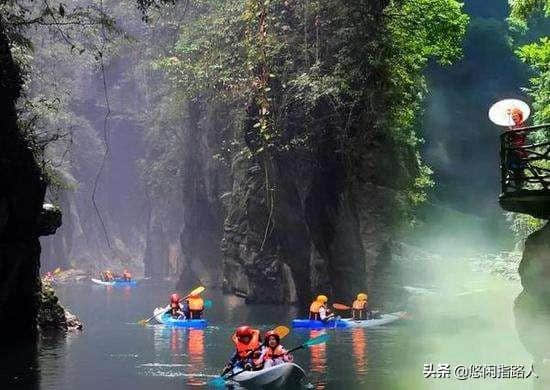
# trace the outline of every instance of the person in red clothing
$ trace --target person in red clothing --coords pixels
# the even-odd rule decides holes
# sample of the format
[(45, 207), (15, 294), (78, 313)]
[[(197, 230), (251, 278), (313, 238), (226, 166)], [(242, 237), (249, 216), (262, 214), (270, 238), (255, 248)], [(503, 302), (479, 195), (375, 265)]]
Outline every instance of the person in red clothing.
[(185, 314), (182, 309), (181, 299), (180, 298), (178, 294), (175, 293), (171, 295), (170, 300), (170, 313), (173, 318), (180, 319), (184, 319), (186, 318)]
[(527, 156), (527, 152), (523, 148), (526, 142), (526, 132), (513, 131), (524, 126), (524, 116), (522, 111), (518, 108), (512, 108), (509, 114), (514, 124), (515, 125), (509, 127), (510, 133), (510, 138), (509, 136), (511, 150), (508, 153), (508, 167), (513, 173), (513, 179), (515, 190), (517, 191), (521, 189), (523, 185), (525, 162), (524, 160)]
[(232, 340), (235, 344), (236, 350), (229, 362), (224, 369), (222, 376), (223, 375), (233, 369), (239, 369), (252, 370), (254, 367), (255, 354), (259, 354), (261, 346), (260, 341), (260, 331), (256, 329), (253, 329), (249, 326), (240, 326), (232, 336)]

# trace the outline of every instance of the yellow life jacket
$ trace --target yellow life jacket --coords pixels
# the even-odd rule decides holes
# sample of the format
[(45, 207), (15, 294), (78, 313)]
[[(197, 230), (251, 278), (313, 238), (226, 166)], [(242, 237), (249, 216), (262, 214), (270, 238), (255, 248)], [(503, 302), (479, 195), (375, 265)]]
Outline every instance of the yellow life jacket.
[(367, 303), (367, 301), (363, 300), (355, 300), (352, 305), (352, 308), (355, 310), (363, 310), (365, 307)]
[(320, 309), (322, 305), (323, 307), (323, 303), (319, 301), (314, 301), (310, 306), (310, 313), (317, 314), (319, 313), (319, 309)]
[(204, 309), (204, 302), (202, 298), (200, 297), (195, 297), (197, 298), (190, 297), (188, 300), (189, 308), (190, 310), (195, 311), (200, 311)]

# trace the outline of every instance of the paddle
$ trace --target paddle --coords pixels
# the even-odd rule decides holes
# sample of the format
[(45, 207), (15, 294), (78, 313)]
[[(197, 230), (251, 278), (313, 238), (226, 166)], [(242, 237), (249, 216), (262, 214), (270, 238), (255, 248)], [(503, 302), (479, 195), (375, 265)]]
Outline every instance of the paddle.
[(343, 304), (337, 303), (333, 303), (333, 308), (337, 310), (349, 310), (353, 308), (351, 307)]
[(307, 347), (312, 347), (310, 346), (326, 343), (327, 340), (328, 342), (329, 336), (329, 335), (325, 333), (310, 339), (303, 344), (290, 350), (285, 353), (288, 354), (295, 351), (300, 349), (304, 349)]
[[(209, 381), (209, 385), (218, 387), (223, 386), (225, 385), (225, 381), (230, 378), (236, 375), (246, 370), (244, 370), (233, 374), (226, 378), (224, 378), (223, 374)], [(272, 330), (274, 332), (278, 334), (280, 338), (281, 339), (285, 337), (289, 334), (290, 330), (288, 327), (284, 326), (278, 326)], [(256, 349), (255, 350), (250, 352), (251, 353), (255, 352), (261, 348), (261, 346)]]
[[(199, 286), (193, 290), (188, 294), (184, 297), (179, 300), (180, 302), (185, 299), (192, 295), (197, 295), (201, 293), (205, 290), (205, 287), (201, 286)], [(157, 315), (158, 314), (153, 314), (152, 316), (146, 319), (143, 319), (137, 322), (139, 323), (137, 324), (144, 325), (147, 323)], [(162, 314), (166, 313), (170, 308), (170, 306), (166, 306)]]
[(204, 300), (204, 308), (209, 309), (211, 308), (213, 304), (212, 300)]
[(333, 317), (334, 319), (334, 329), (338, 328), (337, 327), (338, 322), (341, 318), (341, 316), (337, 316)]

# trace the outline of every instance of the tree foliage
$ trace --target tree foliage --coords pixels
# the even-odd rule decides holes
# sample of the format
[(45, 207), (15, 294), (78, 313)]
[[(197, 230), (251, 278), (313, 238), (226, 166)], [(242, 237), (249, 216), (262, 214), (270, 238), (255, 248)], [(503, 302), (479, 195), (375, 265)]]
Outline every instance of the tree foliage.
[[(534, 117), (536, 123), (550, 122), (550, 38), (547, 34), (539, 37), (536, 41), (520, 46), (516, 52), (519, 58), (531, 68), (534, 75), (530, 80), (530, 85), (527, 90), (533, 99)], [(550, 0), (512, 0), (510, 3), (511, 7), (510, 12), (510, 21), (512, 26), (519, 26), (524, 32), (528, 30), (529, 26), (532, 22), (537, 21), (545, 26), (549, 26), (550, 10)]]
[(389, 136), (399, 152), (393, 157), (401, 164), (415, 167), (408, 183), (410, 203), (416, 203), (425, 199), (425, 189), (434, 184), (429, 178), (431, 170), (422, 164), (418, 149), (421, 139), (418, 127), (422, 97), (426, 90), (423, 72), (428, 61), (432, 59), (446, 66), (461, 55), (461, 43), (468, 20), (459, 3), (453, 0), (397, 0), (381, 3), (346, 1), (312, 0), (303, 2), (277, 0), (217, 1), (194, 1), (190, 13), (190, 22), (184, 26), (172, 53), (156, 62), (180, 90), (184, 99), (205, 99), (213, 104), (222, 104), (248, 110), (246, 115), (252, 124), (254, 142), (247, 144), (252, 156), (264, 153), (315, 152), (322, 140), (331, 137), (336, 141), (335, 152), (346, 162), (353, 178), (363, 174), (354, 171), (364, 157), (366, 144), (378, 134)]

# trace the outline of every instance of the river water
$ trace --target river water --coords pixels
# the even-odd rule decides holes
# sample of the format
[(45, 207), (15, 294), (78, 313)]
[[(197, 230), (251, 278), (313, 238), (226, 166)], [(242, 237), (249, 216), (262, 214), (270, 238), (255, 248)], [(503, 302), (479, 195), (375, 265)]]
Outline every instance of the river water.
[[(73, 389), (87, 390), (108, 389), (160, 389), (207, 388), (206, 383), (221, 370), (232, 351), (230, 336), (236, 326), (246, 323), (264, 330), (287, 324), (300, 313), (297, 308), (280, 306), (245, 305), (241, 299), (205, 291), (204, 297), (213, 300), (213, 306), (206, 314), (210, 325), (204, 330), (168, 328), (161, 325), (139, 326), (136, 321), (149, 316), (153, 308), (166, 303), (174, 283), (155, 283), (143, 280), (136, 288), (108, 288), (87, 283), (56, 287), (61, 302), (84, 321), (84, 330), (64, 336), (43, 336), (28, 369), (17, 366), (21, 386), (17, 388), (12, 380), (13, 388), (50, 390)], [(487, 276), (456, 289), (443, 285), (426, 290), (410, 288), (411, 294), (406, 304), (412, 318), (377, 328), (342, 330), (327, 330), (331, 337), (329, 343), (295, 352), (295, 362), (302, 366), (308, 375), (309, 388), (326, 389), (518, 389), (534, 388), (534, 374), (528, 379), (456, 379), (453, 368), (459, 365), (523, 365), (527, 376), (532, 360), (519, 341), (514, 326), (512, 310), (513, 300), (520, 290), (519, 283), (499, 280)], [(307, 330), (293, 330), (282, 342), (290, 349), (319, 333)], [(438, 369), (438, 364), (450, 364), (451, 376), (445, 379), (444, 366), (438, 372), (444, 378), (424, 377), (430, 373), (423, 368), (426, 364)]]

